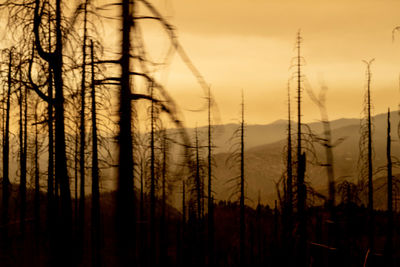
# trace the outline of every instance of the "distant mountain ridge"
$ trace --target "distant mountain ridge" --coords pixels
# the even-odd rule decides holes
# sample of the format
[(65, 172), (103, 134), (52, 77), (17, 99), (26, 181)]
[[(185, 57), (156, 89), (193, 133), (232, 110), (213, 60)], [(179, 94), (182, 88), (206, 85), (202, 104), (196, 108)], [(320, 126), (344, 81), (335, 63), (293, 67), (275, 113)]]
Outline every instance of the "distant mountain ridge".
[[(276, 190), (276, 184), (284, 171), (284, 157), (283, 150), (286, 143), (286, 137), (287, 121), (279, 120), (270, 124), (264, 125), (246, 125), (245, 173), (247, 184), (247, 195), (249, 199), (249, 205), (255, 204), (260, 193), (261, 202), (272, 204), (277, 197)], [(355, 181), (360, 178), (358, 165), (360, 130), (360, 119), (349, 119), (343, 118), (331, 121), (332, 139), (334, 141), (340, 138), (344, 138), (343, 142), (333, 149), (334, 157), (335, 181), (339, 182), (345, 179)], [(229, 169), (225, 163), (229, 154), (226, 146), (220, 145), (219, 153), (215, 155), (216, 166), (215, 174), (216, 178), (215, 184), (216, 199), (224, 200), (229, 198), (231, 194), (227, 188), (228, 180), (236, 175), (238, 170)], [(373, 167), (375, 171), (386, 164), (386, 148), (387, 114), (379, 114), (373, 117), (373, 134), (372, 138), (374, 151)], [(326, 192), (327, 182), (325, 167), (307, 164), (307, 179), (318, 192)], [(400, 157), (400, 145), (397, 134), (397, 127), (399, 123), (398, 110), (391, 112), (392, 157)], [(307, 124), (315, 134), (321, 135), (323, 131), (322, 122), (314, 122)], [(315, 144), (316, 154), (320, 162), (325, 162), (325, 151), (321, 145)], [(235, 125), (230, 125), (225, 130), (224, 136), (228, 136)], [(214, 144), (220, 142), (222, 138), (214, 138)], [(377, 173), (375, 177), (385, 175)], [(393, 173), (398, 173), (395, 168)]]
[[(245, 134), (245, 148), (250, 149), (262, 145), (270, 144), (282, 140), (287, 133), (287, 120), (281, 119), (268, 124), (247, 124)], [(230, 151), (230, 145), (228, 141), (232, 138), (233, 134), (238, 128), (240, 124), (229, 123), (231, 124), (217, 125), (212, 125), (214, 150), (215, 153), (225, 153)], [(360, 125), (360, 119), (350, 118), (342, 118), (331, 121), (331, 126), (332, 130), (352, 125)], [(306, 123), (314, 133), (320, 133), (324, 130), (321, 122)], [(206, 143), (208, 127), (207, 126), (203, 126), (197, 128), (199, 134), (200, 140)], [(188, 135), (194, 138), (195, 132), (195, 128), (187, 128)], [(293, 130), (296, 122), (292, 121)], [(176, 130), (169, 130), (172, 132)]]

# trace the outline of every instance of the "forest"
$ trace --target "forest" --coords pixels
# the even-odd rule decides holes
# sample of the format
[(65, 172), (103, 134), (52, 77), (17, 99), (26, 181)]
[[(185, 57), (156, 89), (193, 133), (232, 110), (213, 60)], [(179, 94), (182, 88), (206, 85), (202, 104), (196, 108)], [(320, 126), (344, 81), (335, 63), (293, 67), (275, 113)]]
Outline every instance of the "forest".
[[(330, 120), (326, 102), (328, 87), (323, 84), (317, 94), (311, 87), (302, 68), (306, 65), (301, 49), (308, 44), (301, 38), (304, 32), (293, 30), (294, 51), (292, 61), (288, 63), (286, 118), (263, 128), (246, 124), (246, 89), (241, 90), (241, 103), (237, 107), (237, 124), (221, 125), (218, 103), (213, 95), (214, 88), (209, 84), (178, 38), (177, 29), (151, 0), (122, 0), (118, 1), (90, 0), (1, 0), (0, 5), (4, 43), (8, 45), (0, 52), (0, 73), (1, 137), (0, 266), (301, 266), (400, 266), (399, 176), (396, 171), (400, 164), (397, 154), (400, 136), (399, 112), (388, 109), (387, 113), (373, 116), (373, 73), (374, 59), (363, 61), (365, 69), (364, 92), (362, 121)], [(208, 125), (192, 128), (187, 126), (181, 109), (160, 76), (175, 55), (180, 59), (202, 95), (197, 101)], [(145, 23), (152, 23), (161, 29), (166, 49), (160, 62), (148, 55), (151, 48), (145, 36)], [(304, 98), (309, 98), (319, 111), (320, 121), (312, 124), (303, 122)], [(106, 32), (119, 36), (111, 41)], [(397, 35), (399, 28), (393, 28), (393, 36)]]

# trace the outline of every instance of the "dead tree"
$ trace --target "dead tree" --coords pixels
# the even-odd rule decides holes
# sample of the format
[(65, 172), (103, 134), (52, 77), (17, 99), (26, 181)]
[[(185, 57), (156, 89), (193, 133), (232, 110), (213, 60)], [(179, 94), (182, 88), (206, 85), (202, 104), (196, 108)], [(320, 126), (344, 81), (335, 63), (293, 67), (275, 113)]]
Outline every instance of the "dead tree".
[(85, 117), (86, 83), (86, 58), (87, 36), (87, 10), (88, 0), (85, 0), (83, 8), (84, 10), (83, 42), (82, 49), (82, 69), (81, 88), (80, 97), (81, 95), (80, 118), (80, 130), (79, 134), (80, 138), (79, 153), (80, 194), (79, 203), (79, 213), (78, 234), (80, 242), (80, 245), (83, 245), (84, 239), (85, 212)]
[[(157, 258), (156, 249), (156, 244), (155, 246), (156, 239), (155, 218), (156, 202), (156, 198), (155, 194), (156, 186), (155, 162), (156, 158), (155, 151), (155, 127), (157, 114), (156, 116), (156, 110), (154, 102), (151, 102), (150, 111), (151, 126), (150, 133), (150, 148), (151, 152), (150, 159), (150, 256), (149, 254), (150, 260), (150, 265), (153, 266), (156, 264), (156, 256)], [(151, 98), (154, 98), (154, 89), (151, 84), (150, 92)]]
[[(361, 174), (363, 180), (365, 176), (367, 176), (368, 190), (368, 247), (372, 252), (374, 248), (374, 219), (373, 196), (373, 169), (372, 158), (373, 154), (372, 147), (372, 125), (371, 110), (372, 106), (371, 101), (371, 72), (370, 67), (374, 59), (373, 59), (369, 61), (363, 61), (366, 65), (366, 87), (364, 108), (365, 116), (365, 121), (363, 121), (361, 127), (360, 150), (360, 160), (362, 164)], [(365, 149), (367, 150), (365, 154)]]
[(133, 155), (132, 132), (132, 113), (131, 96), (132, 92), (130, 80), (130, 56), (132, 44), (131, 41), (131, 29), (134, 27), (133, 12), (136, 3), (128, 0), (121, 0), (122, 34), (122, 46), (120, 63), (121, 71), (119, 97), (118, 95), (119, 107), (119, 131), (118, 135), (119, 155), (118, 182), (117, 189), (116, 224), (118, 243), (118, 251), (120, 254), (120, 260), (123, 265), (129, 265), (134, 264), (135, 252), (135, 244), (136, 240), (135, 233), (135, 218), (133, 180)]
[[(293, 230), (293, 207), (294, 203), (293, 192), (293, 170), (292, 147), (292, 129), (291, 122), (290, 89), (290, 83), (288, 83), (288, 122), (287, 131), (286, 166), (286, 182), (285, 199), (284, 223), (285, 231), (286, 235), (285, 242), (289, 255), (292, 255), (293, 251), (293, 238), (292, 234)], [(291, 263), (291, 257), (289, 256), (287, 259), (289, 266)]]
[(199, 141), (197, 127), (195, 130), (195, 188), (196, 192), (197, 210), (197, 219), (199, 223), (202, 219), (202, 199), (203, 195), (202, 190), (202, 180), (200, 172), (201, 166), (200, 167)]
[(297, 202), (298, 224), (298, 262), (299, 266), (307, 266), (307, 243), (306, 220), (306, 216), (305, 212), (306, 204), (306, 187), (304, 182), (305, 172), (305, 155), (302, 151), (302, 142), (301, 119), (301, 105), (302, 81), (303, 77), (301, 71), (302, 62), (301, 51), (300, 52), (301, 46), (302, 38), (299, 31), (297, 35), (297, 39), (296, 44), (297, 51), (296, 64), (297, 70), (296, 74), (297, 78), (297, 115), (298, 119), (297, 126)]
[(239, 201), (240, 209), (240, 246), (239, 254), (240, 262), (240, 266), (242, 267), (246, 266), (245, 243), (245, 201), (245, 185), (244, 162), (244, 122), (244, 102), (243, 91), (242, 94), (241, 114), (240, 135), (240, 197)]
[[(46, 51), (43, 45), (43, 39), (41, 39), (40, 29), (42, 26), (42, 18), (45, 4), (39, 0), (35, 0), (34, 11), (34, 17), (33, 30), (34, 34), (35, 48), (39, 56), (50, 65), (51, 71), (54, 76), (55, 96), (54, 100), (47, 97), (35, 90), (44, 101), (52, 101), (55, 109), (55, 174), (56, 178), (59, 182), (60, 188), (60, 212), (62, 225), (65, 229), (62, 235), (66, 243), (61, 245), (67, 249), (61, 253), (67, 253), (70, 241), (72, 224), (71, 215), (72, 211), (71, 206), (71, 200), (69, 180), (67, 169), (66, 156), (65, 129), (64, 118), (64, 93), (63, 70), (63, 40), (62, 23), (61, 0), (56, 0), (55, 5), (55, 38), (54, 49), (51, 51)], [(67, 264), (68, 260), (63, 263)], [(70, 257), (65, 258), (70, 260)]]
[(212, 101), (211, 94), (211, 90), (209, 87), (208, 98), (208, 195), (208, 251), (208, 265), (213, 267), (214, 263), (214, 219), (213, 208), (212, 183), (212, 136), (211, 115), (211, 111)]
[[(326, 106), (326, 94), (328, 87), (322, 84), (318, 98), (314, 93), (311, 88), (307, 88), (307, 92), (312, 100), (318, 107), (320, 109), (321, 119), (323, 126), (323, 138), (321, 138), (321, 145), (325, 148), (326, 162), (323, 166), (326, 167), (328, 180), (328, 189), (329, 193), (328, 202), (328, 208), (330, 211), (332, 220), (334, 219), (335, 195), (334, 166), (333, 164), (334, 162), (333, 148), (337, 145), (332, 143), (331, 129), (327, 111)], [(342, 139), (337, 140), (341, 141)]]
[(393, 266), (393, 261), (392, 257), (393, 253), (393, 181), (392, 170), (391, 147), (391, 136), (390, 109), (388, 109), (387, 120), (387, 230), (386, 237), (385, 256), (386, 266)]
[(39, 132), (38, 128), (39, 120), (38, 108), (39, 102), (37, 99), (34, 103), (34, 138), (34, 158), (33, 162), (34, 166), (34, 211), (35, 225), (35, 229), (36, 233), (39, 233), (40, 229), (40, 179), (39, 156), (39, 150), (40, 146), (39, 141)]
[(74, 261), (70, 258), (72, 229), (72, 210), (71, 203), (70, 186), (68, 174), (66, 153), (65, 130), (64, 103), (63, 52), (63, 38), (65, 33), (62, 31), (63, 16), (61, 9), (61, 0), (55, 0), (54, 19), (54, 29), (55, 41), (50, 50), (46, 51), (41, 33), (43, 26), (43, 18), (45, 11), (45, 7), (48, 3), (35, 0), (33, 8), (33, 23), (34, 47), (40, 59), (49, 64), (54, 81), (55, 97), (51, 98), (40, 91), (39, 86), (34, 85), (31, 78), (32, 86), (36, 93), (46, 102), (52, 102), (55, 110), (54, 118), (55, 128), (55, 170), (56, 190), (55, 194), (57, 197), (57, 183), (59, 183), (60, 191), (60, 206), (59, 227), (65, 230), (58, 232), (59, 236), (57, 243), (57, 248), (55, 258), (63, 258), (60, 264), (68, 266)]
[[(26, 199), (27, 165), (27, 119), (27, 95), (26, 97), (27, 92), (26, 87), (23, 89), (21, 84), (18, 91), (19, 93), (18, 101), (19, 107), (19, 141), (20, 173), (20, 183), (19, 187), (20, 199), (20, 230), (23, 236), (25, 233), (25, 227), (26, 209), (27, 203)], [(20, 71), (20, 78), (22, 77), (22, 73)]]
[(91, 56), (91, 104), (92, 130), (92, 208), (91, 213), (92, 229), (91, 234), (92, 238), (91, 242), (92, 246), (92, 266), (94, 267), (101, 266), (101, 244), (102, 242), (100, 228), (101, 230), (100, 219), (100, 201), (99, 178), (98, 148), (97, 122), (96, 105), (95, 75), (94, 60), (94, 55), (93, 40), (90, 44)]
[[(246, 266), (246, 228), (245, 205), (245, 162), (244, 145), (245, 131), (244, 108), (244, 99), (243, 92), (242, 90), (241, 113), (241, 117), (238, 128), (233, 134), (232, 138), (235, 142), (232, 147), (235, 150), (227, 157), (226, 162), (229, 168), (236, 168), (235, 173), (239, 173), (228, 181), (235, 183), (232, 186), (233, 191), (230, 197), (234, 196), (238, 197), (239, 211), (239, 255), (238, 253), (239, 261), (239, 266)], [(238, 170), (237, 168), (238, 164), (239, 166)]]
[[(47, 227), (51, 232), (54, 222), (55, 210), (56, 206), (55, 199), (55, 194), (58, 195), (58, 190), (54, 191), (54, 138), (53, 105), (53, 101), (47, 101), (47, 115), (48, 137), (48, 164), (47, 187)], [(48, 80), (47, 95), (49, 99), (53, 99), (53, 73), (49, 63), (48, 66)], [(51, 32), (50, 13), (49, 9), (48, 24), (48, 34), (49, 32), (48, 41), (48, 50), (51, 51), (52, 45)], [(50, 7), (47, 8), (50, 9)]]
[(186, 262), (186, 256), (187, 258), (186, 251), (186, 247), (185, 243), (186, 239), (185, 240), (186, 234), (186, 185), (185, 187), (186, 182), (185, 179), (182, 179), (182, 216), (181, 220), (182, 225), (181, 229), (180, 238), (182, 241), (182, 247), (180, 252), (181, 258), (179, 259), (177, 259), (177, 261), (179, 260), (181, 264), (180, 266), (185, 266)]
[(161, 147), (162, 153), (162, 159), (161, 182), (161, 206), (160, 229), (160, 262), (168, 265), (167, 252), (168, 252), (167, 227), (167, 203), (167, 194), (166, 189), (167, 191), (168, 173), (168, 140), (167, 134), (165, 128), (161, 132), (162, 143)]
[(3, 135), (3, 168), (2, 191), (2, 223), (3, 227), (2, 232), (3, 245), (7, 248), (8, 244), (8, 234), (9, 212), (10, 184), (9, 173), (9, 150), (10, 144), (9, 140), (10, 126), (10, 102), (12, 82), (12, 61), (13, 57), (11, 49), (8, 53), (9, 53), (8, 71), (7, 80), (6, 106), (5, 109), (5, 127)]

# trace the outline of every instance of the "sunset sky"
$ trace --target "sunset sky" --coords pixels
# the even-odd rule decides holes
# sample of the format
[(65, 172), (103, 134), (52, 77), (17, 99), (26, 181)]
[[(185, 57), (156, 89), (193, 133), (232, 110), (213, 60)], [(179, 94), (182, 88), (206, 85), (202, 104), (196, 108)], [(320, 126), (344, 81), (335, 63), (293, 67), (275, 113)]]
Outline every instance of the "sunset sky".
[[(341, 0), (335, 1), (311, 0), (157, 0), (153, 2), (176, 27), (181, 42), (194, 63), (211, 86), (218, 105), (221, 123), (237, 122), (239, 115), (241, 89), (244, 89), (247, 123), (262, 124), (286, 118), (287, 82), (291, 74), (290, 65), (291, 59), (295, 54), (295, 42), (296, 32), (300, 29), (304, 40), (302, 44), (302, 54), (306, 61), (304, 73), (317, 93), (322, 80), (329, 88), (327, 99), (327, 106), (330, 119), (345, 117), (361, 117), (365, 83), (365, 64), (361, 61), (376, 58), (372, 66), (372, 91), (374, 114), (385, 112), (388, 107), (396, 110), (399, 102), (400, 42), (400, 32), (392, 43), (392, 31), (400, 22), (400, 2), (384, 0)], [(188, 126), (201, 125), (206, 124), (206, 113), (194, 113), (187, 110), (200, 108), (203, 92), (176, 54), (170, 67), (161, 77), (180, 106), (184, 114)], [(147, 45), (153, 49), (151, 56), (156, 59), (165, 53), (168, 42), (161, 29), (152, 25), (144, 25)], [(306, 121), (315, 121), (320, 119), (318, 110), (305, 94), (303, 114)]]

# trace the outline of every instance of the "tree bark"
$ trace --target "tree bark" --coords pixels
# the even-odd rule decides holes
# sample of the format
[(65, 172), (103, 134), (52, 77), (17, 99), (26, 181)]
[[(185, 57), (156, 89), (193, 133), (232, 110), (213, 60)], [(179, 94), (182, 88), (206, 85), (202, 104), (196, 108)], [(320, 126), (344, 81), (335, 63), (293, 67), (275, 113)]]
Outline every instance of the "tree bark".
[(7, 89), (5, 119), (5, 127), (3, 139), (3, 169), (2, 192), (2, 223), (3, 227), (2, 234), (3, 244), (6, 249), (9, 241), (8, 238), (8, 234), (9, 212), (10, 182), (9, 177), (9, 135), (10, 105), (10, 101), (12, 81), (11, 73), (12, 71), (11, 66), (12, 68), (12, 53), (10, 50), (9, 55), (8, 78), (7, 84), (8, 88)]
[(122, 33), (121, 70), (121, 85), (119, 93), (119, 132), (118, 136), (119, 150), (119, 158), (118, 181), (116, 211), (116, 221), (118, 244), (118, 251), (120, 254), (120, 262), (125, 266), (134, 264), (135, 252), (135, 231), (136, 227), (135, 222), (133, 170), (133, 155), (132, 132), (132, 118), (131, 93), (132, 95), (130, 80), (130, 59), (131, 41), (130, 37), (131, 29), (134, 25), (132, 10), (135, 3), (129, 0), (121, 0)]
[[(80, 130), (79, 136), (80, 136), (79, 164), (80, 184), (79, 212), (79, 216), (78, 231), (80, 245), (83, 246), (84, 240), (85, 209), (85, 111), (86, 89), (86, 53), (87, 31), (87, 0), (86, 0), (84, 4), (84, 26), (83, 30), (84, 34), (83, 36), (82, 59), (82, 67), (81, 90)], [(82, 252), (83, 254), (83, 247), (81, 247)]]
[(240, 155), (240, 266), (242, 267), (246, 266), (245, 243), (245, 201), (244, 203), (245, 197), (245, 185), (244, 162), (244, 105), (243, 92), (242, 95), (242, 114), (240, 130), (240, 142), (241, 148)]
[(101, 246), (102, 242), (101, 237), (100, 212), (100, 201), (99, 178), (98, 153), (97, 126), (96, 101), (95, 81), (94, 58), (94, 51), (93, 44), (92, 40), (90, 45), (91, 51), (91, 81), (92, 117), (92, 183), (92, 234), (92, 242), (91, 240), (92, 248), (92, 266), (94, 267), (101, 266)]
[(386, 239), (385, 256), (386, 266), (392, 266), (393, 264), (393, 206), (393, 185), (392, 178), (393, 180), (392, 171), (391, 147), (391, 135), (390, 130), (391, 132), (390, 117), (390, 108), (387, 115), (387, 234)]

